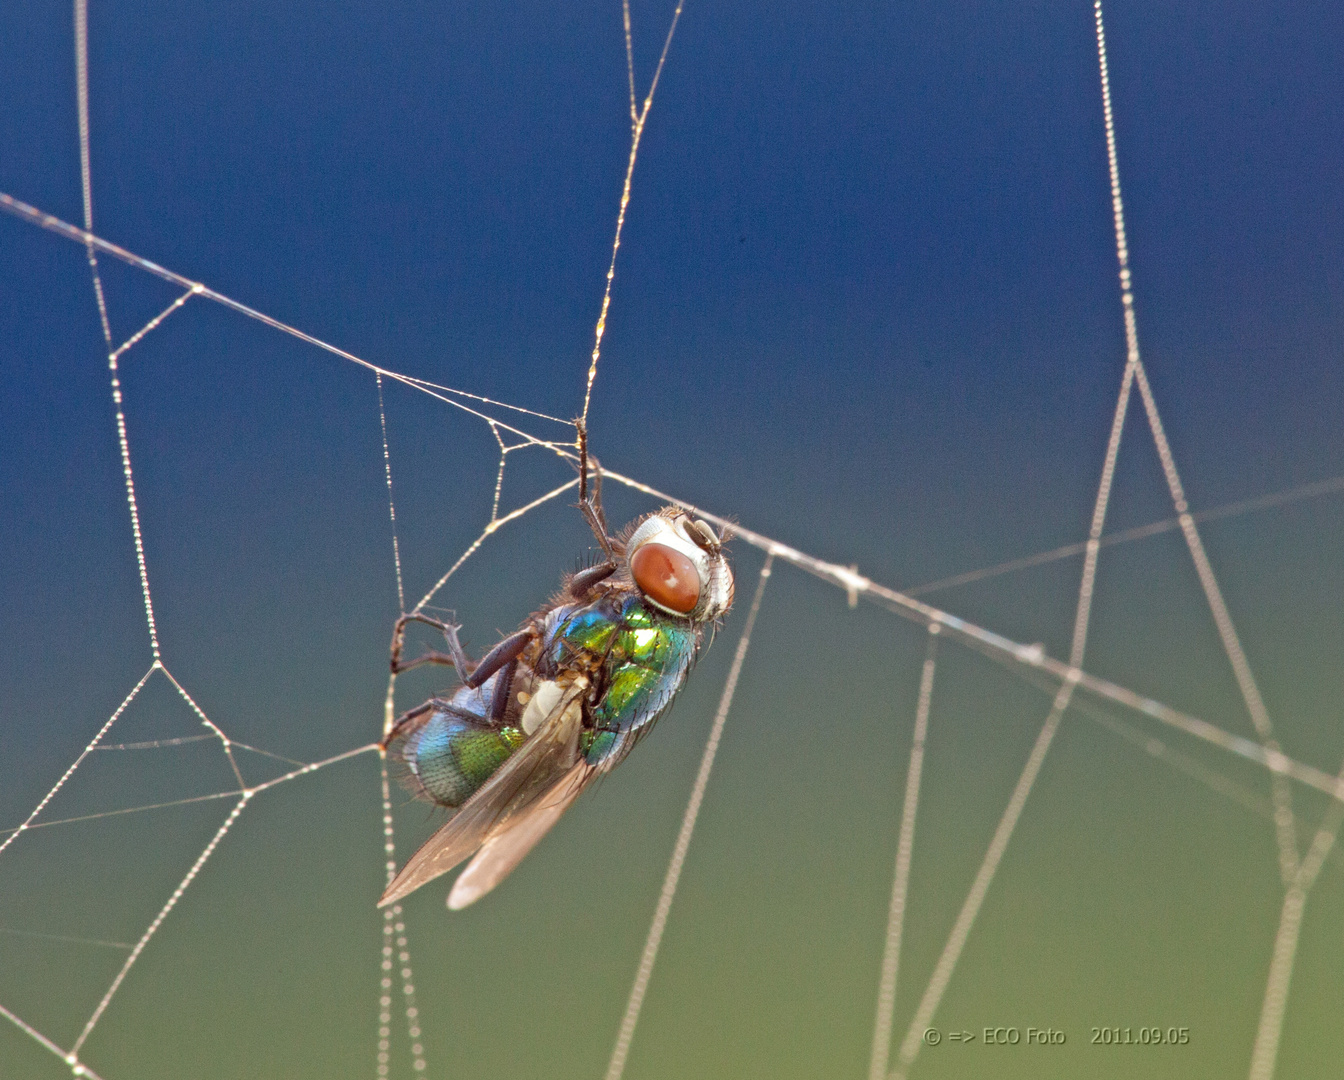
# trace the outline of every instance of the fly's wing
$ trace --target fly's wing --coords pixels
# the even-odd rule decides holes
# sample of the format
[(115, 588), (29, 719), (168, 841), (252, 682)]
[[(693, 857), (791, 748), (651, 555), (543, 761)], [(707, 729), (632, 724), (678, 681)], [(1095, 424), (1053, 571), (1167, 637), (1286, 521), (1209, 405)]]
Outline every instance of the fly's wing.
[(445, 873), (472, 854), (494, 834), (502, 833), (510, 822), (539, 804), (548, 805), (552, 800), (544, 798), (573, 774), (575, 765), (581, 762), (577, 746), (582, 720), (581, 699), (587, 688), (585, 679), (576, 681), (525, 743), (408, 861), (380, 898), (380, 908), (397, 901), (429, 881)]
[(596, 774), (597, 770), (580, 761), (558, 779), (545, 797), (495, 827), (455, 883), (446, 903), (450, 910), (460, 910), (489, 892), (506, 877), (555, 824)]

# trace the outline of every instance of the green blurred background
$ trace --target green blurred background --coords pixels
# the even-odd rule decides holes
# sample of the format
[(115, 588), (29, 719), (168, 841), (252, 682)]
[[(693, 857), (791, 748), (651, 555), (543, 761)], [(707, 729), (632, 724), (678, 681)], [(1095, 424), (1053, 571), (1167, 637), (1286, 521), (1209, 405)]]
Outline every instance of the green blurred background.
[[(711, 5), (684, 13), (643, 142), (592, 415), (594, 446), (606, 465), (887, 584), (908, 587), (1077, 540), (1085, 532), (1124, 356), (1090, 3)], [(629, 142), (620, 8), (486, 4), (91, 5), (92, 167), (98, 233), (387, 367), (565, 417), (578, 410)], [(1196, 511), (1341, 473), (1342, 15), (1335, 4), (1184, 6), (1116, 1), (1106, 17), (1144, 356)], [(924, 631), (781, 565), (771, 580), (626, 1072), (626, 1077), (865, 1077)], [(378, 737), (395, 594), (376, 388), (369, 373), (194, 299), (122, 361), (127, 416), (164, 662), (213, 720), (240, 741), (304, 762)], [(1053, 746), (935, 1021), (942, 1030), (1043, 1026), (1065, 1031), (1064, 1047), (925, 1047), (915, 1077), (1227, 1077), (1246, 1072), (1282, 897), (1263, 770), (1081, 698)], [(257, 796), (134, 967), (82, 1053), (104, 1079), (374, 1076), (383, 874), (377, 760), (367, 755)], [(22, 821), (150, 665), (97, 317), (80, 248), (6, 216), (0, 311), (0, 826)], [(486, 902), (449, 916), (437, 882), (405, 905), (429, 1076), (593, 1077), (605, 1068), (689, 788), (745, 612), (742, 603), (659, 730)], [(32, 831), (0, 856), (0, 1004), (68, 1047), (141, 933), (229, 811), (225, 799)], [(903, 1035), (1047, 710), (1048, 695), (950, 642), (940, 652), (895, 1013)], [(1287, 753), (1333, 773), (1341, 757), (1341, 499), (1333, 495), (1209, 524), (1204, 537)], [(1087, 668), (1240, 733), (1252, 732), (1178, 534), (1104, 551)], [(480, 422), (401, 386), (386, 386), (387, 423), (408, 596), (421, 596), (489, 520), (498, 446)], [(0, 189), (75, 223), (81, 216), (70, 10), (41, 2), (0, 11)], [(441, 595), (479, 651), (535, 606), (590, 544), (579, 516), (560, 499), (495, 534)], [(1332, 857), (1308, 902), (1277, 1075), (1334, 1076), (1344, 1001), (1344, 866)], [(226, 791), (234, 782), (213, 743), (93, 754), (45, 813), (54, 819)], [(1079, 564), (1071, 559), (928, 597), (1011, 638), (1066, 656)], [(1110, 527), (1166, 518), (1171, 502), (1138, 415), (1126, 429)], [(198, 735), (199, 723), (157, 675), (108, 737), (115, 744)], [(162, 283), (103, 260), (113, 332), (123, 340), (176, 296)], [(502, 505), (517, 506), (567, 478), (546, 454), (511, 454)], [(35, 1041), (0, 1025), (0, 1075), (38, 1080), (67, 1070)], [(1090, 1046), (1092, 1027), (1189, 1026), (1186, 1047)], [(638, 85), (646, 87), (672, 6), (633, 5)], [(401, 857), (440, 820), (398, 796)], [(446, 680), (426, 672), (400, 681), (397, 708), (411, 708)], [(739, 596), (750, 596), (761, 555), (736, 544)], [(1297, 791), (1303, 840), (1326, 809), (1323, 796)], [(613, 521), (653, 505), (609, 487)], [(242, 752), (251, 783), (285, 766)], [(413, 1073), (404, 1041), (394, 1037), (393, 1077)]]

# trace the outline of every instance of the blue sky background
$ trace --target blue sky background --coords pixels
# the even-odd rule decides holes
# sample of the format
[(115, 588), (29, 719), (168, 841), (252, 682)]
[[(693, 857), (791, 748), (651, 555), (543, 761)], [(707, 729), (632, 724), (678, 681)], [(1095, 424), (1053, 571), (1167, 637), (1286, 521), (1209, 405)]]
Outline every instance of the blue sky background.
[[(1091, 4), (687, 4), (642, 145), (592, 412), (593, 447), (611, 467), (892, 586), (910, 586), (1076, 540), (1085, 532), (1124, 356)], [(630, 136), (620, 10), (612, 4), (103, 5), (90, 6), (92, 169), (98, 234), (383, 366), (564, 417), (578, 412)], [(1343, 17), (1336, 5), (1116, 3), (1107, 10), (1112, 82), (1143, 353), (1195, 510), (1342, 474)], [(377, 738), (395, 597), (376, 393), (369, 373), (196, 299), (124, 357), (126, 411), (165, 662), (211, 717), (244, 742), (309, 761)], [(627, 1076), (863, 1075), (922, 634), (789, 571), (775, 576)], [(1065, 726), (948, 996), (946, 1023), (1066, 1025), (1070, 1048), (1047, 1060), (921, 1057), (919, 1075), (1225, 1076), (1246, 1068), (1279, 901), (1270, 825), (1248, 809), (1081, 719)], [(96, 310), (81, 249), (8, 216), (0, 221), (0, 807), (4, 826), (22, 819), (150, 664)], [(145, 954), (86, 1049), (102, 1076), (358, 1075), (373, 1068), (380, 867), (376, 766), (367, 758), (259, 798)], [(741, 621), (739, 610), (668, 721), (488, 904), (449, 918), (435, 886), (408, 906), (432, 1074), (594, 1075), (605, 1062), (697, 757)], [(1336, 496), (1209, 526), (1205, 538), (1288, 753), (1333, 773), (1340, 758), (1340, 506)], [(1049, 702), (979, 659), (949, 650), (940, 674), (896, 1023), (903, 1032)], [(0, 857), (0, 928), (134, 941), (225, 814), (226, 802), (34, 832)], [(1089, 669), (1250, 735), (1183, 547), (1172, 534), (1103, 556)], [(498, 448), (481, 423), (402, 387), (387, 388), (387, 420), (408, 593), (418, 598), (489, 518)], [(41, 2), (0, 11), (0, 190), (77, 224), (81, 210), (70, 10)], [(559, 501), (492, 538), (442, 596), (482, 648), (539, 602), (588, 545), (578, 515)], [(0, 1001), (67, 1046), (125, 953), (0, 933)], [(231, 779), (209, 745), (93, 758), (50, 809), (64, 816), (224, 790)], [(1332, 862), (1309, 909), (1280, 1075), (1313, 1076), (1339, 1007), (1341, 878)], [(954, 612), (1066, 655), (1078, 565), (1064, 563), (931, 597)], [(1136, 416), (1127, 428), (1111, 522), (1119, 529), (1171, 513), (1155, 455)], [(1201, 1034), (1185, 1057), (1139, 1063), (1086, 1045), (1090, 1025), (1192, 1023)], [(114, 337), (122, 341), (177, 295), (161, 282), (103, 260)], [(125, 718), (122, 742), (196, 733), (196, 721), (156, 682)], [(562, 465), (511, 455), (502, 504), (512, 508), (566, 478)], [(646, 88), (672, 7), (634, 4), (636, 77)], [(10, 1029), (0, 1030), (6, 1076), (58, 1076), (60, 1062)], [(1264, 800), (1264, 776), (1172, 737), (1171, 746)], [(401, 812), (404, 846), (435, 824), (413, 805)], [(400, 687), (405, 709), (440, 685), (429, 675)], [(611, 491), (611, 517), (624, 521), (649, 504)], [(760, 559), (739, 546), (739, 580), (748, 586)]]

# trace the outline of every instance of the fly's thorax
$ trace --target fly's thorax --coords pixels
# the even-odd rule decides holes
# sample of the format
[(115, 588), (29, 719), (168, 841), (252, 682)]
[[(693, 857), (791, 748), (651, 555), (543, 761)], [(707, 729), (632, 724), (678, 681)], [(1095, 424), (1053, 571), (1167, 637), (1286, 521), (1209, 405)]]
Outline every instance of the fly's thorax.
[(536, 681), (519, 717), (520, 727), (529, 734), (561, 705), (566, 685), (584, 687), (571, 706), (586, 710), (579, 749), (591, 766), (607, 769), (615, 766), (666, 710), (684, 682), (703, 640), (704, 624), (663, 611), (651, 603), (633, 583), (618, 580), (600, 587), (600, 593), (586, 602), (560, 602), (537, 618), (542, 634), (537, 668), (518, 667)]
[(701, 626), (689, 620), (673, 617), (655, 607), (634, 586), (617, 587), (607, 589), (599, 599), (582, 605), (563, 605), (546, 620), (549, 630), (543, 649), (542, 676), (555, 677), (564, 672), (588, 674), (595, 682), (602, 682), (601, 669), (610, 673), (626, 662), (659, 669), (671, 661), (673, 655), (698, 646), (702, 633)]
[(563, 639), (569, 648), (596, 654), (606, 651), (620, 620), (620, 600), (609, 592), (603, 594), (598, 600), (585, 604), (566, 605), (558, 609), (555, 630), (557, 637)]
[(632, 592), (623, 603), (621, 623), (608, 654), (604, 692), (592, 710), (593, 729), (583, 749), (589, 764), (607, 769), (618, 763), (669, 707), (692, 666), (702, 640), (703, 628), (687, 620), (673, 618), (647, 604), (641, 596)]
[(554, 678), (565, 672), (585, 674), (600, 682), (599, 670), (611, 650), (613, 637), (621, 623), (621, 594), (615, 590), (605, 590), (598, 598), (584, 603), (559, 604), (545, 615), (541, 622), (542, 631), (535, 670), (540, 678)]
[(700, 627), (686, 620), (671, 617), (650, 604), (639, 594), (631, 594), (623, 601), (620, 623), (612, 648), (612, 654), (618, 663), (629, 663), (660, 671), (688, 650), (693, 653), (698, 646), (701, 635)]

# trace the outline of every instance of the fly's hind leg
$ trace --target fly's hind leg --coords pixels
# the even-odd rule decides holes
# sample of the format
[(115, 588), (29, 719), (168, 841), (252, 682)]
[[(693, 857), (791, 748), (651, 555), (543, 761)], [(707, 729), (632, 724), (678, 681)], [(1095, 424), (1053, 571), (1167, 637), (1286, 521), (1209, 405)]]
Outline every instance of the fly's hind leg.
[[(390, 667), (393, 674), (399, 674), (425, 664), (453, 665), (461, 683), (467, 684), (479, 666), (467, 657), (458, 637), (459, 626), (418, 612), (414, 612), (400, 617), (395, 625), (391, 646)], [(447, 653), (430, 650), (413, 660), (407, 661), (402, 660), (406, 625), (411, 622), (419, 622), (436, 628), (444, 634), (448, 648)]]
[[(526, 627), (503, 639), (477, 663), (467, 656), (458, 636), (459, 626), (419, 613), (404, 614), (396, 623), (392, 642), (390, 666), (394, 675), (427, 664), (453, 665), (461, 684), (475, 691), (498, 672), (503, 671), (496, 684), (491, 703), (491, 720), (498, 721), (503, 717), (520, 655), (537, 634), (533, 627)], [(420, 622), (438, 629), (444, 634), (449, 649), (446, 653), (430, 650), (411, 661), (402, 660), (406, 624)], [(423, 710), (425, 706), (402, 717), (398, 724)]]
[(433, 698), (420, 705), (403, 713), (393, 724), (387, 735), (380, 744), (384, 750), (388, 749), (406, 724), (433, 710), (439, 702)]

